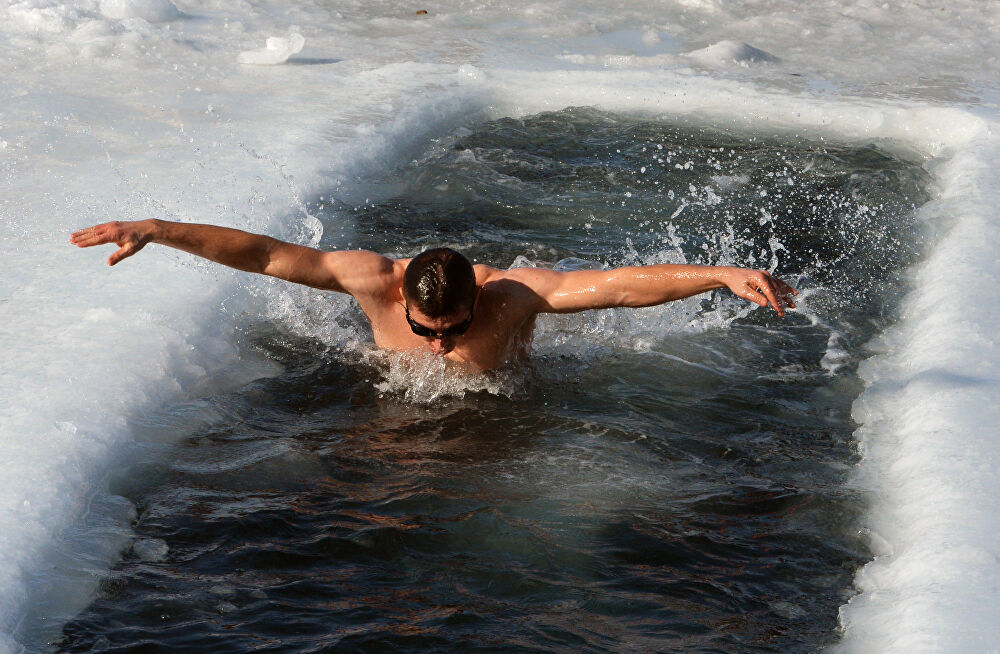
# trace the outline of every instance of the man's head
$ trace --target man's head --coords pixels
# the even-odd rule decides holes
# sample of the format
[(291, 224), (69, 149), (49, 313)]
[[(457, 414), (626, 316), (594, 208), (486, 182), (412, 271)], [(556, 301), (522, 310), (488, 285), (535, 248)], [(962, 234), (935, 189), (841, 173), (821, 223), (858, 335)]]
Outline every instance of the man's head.
[[(440, 350), (445, 353), (454, 347), (454, 338), (464, 332), (470, 324), (477, 293), (475, 274), (471, 263), (463, 255), (449, 248), (435, 248), (424, 252), (411, 260), (405, 271), (403, 283), (403, 292), (407, 310), (407, 318), (413, 331), (419, 335), (436, 340), (435, 351)], [(435, 334), (446, 334), (443, 338), (434, 338)]]
[(475, 274), (471, 263), (463, 255), (449, 248), (434, 248), (421, 253), (410, 261), (405, 271), (403, 287), (404, 295), (408, 307), (417, 309), (430, 318), (441, 318), (469, 312), (474, 302), (476, 295)]

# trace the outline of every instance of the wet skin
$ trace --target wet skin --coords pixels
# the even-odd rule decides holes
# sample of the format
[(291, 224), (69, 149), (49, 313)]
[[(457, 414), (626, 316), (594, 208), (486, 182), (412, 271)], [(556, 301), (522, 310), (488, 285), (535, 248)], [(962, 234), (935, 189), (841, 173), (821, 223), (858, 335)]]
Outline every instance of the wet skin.
[[(360, 302), (371, 324), (376, 346), (391, 350), (423, 350), (465, 365), (471, 369), (486, 370), (499, 367), (509, 360), (526, 356), (534, 327), (536, 312), (531, 309), (538, 300), (528, 287), (513, 280), (505, 279), (502, 271), (479, 264), (475, 269), (478, 290), (472, 321), (466, 333), (438, 338), (416, 335), (406, 320), (405, 310), (408, 305), (412, 321), (436, 332), (443, 332), (466, 321), (469, 316), (469, 309), (464, 308), (451, 315), (433, 318), (422, 312), (415, 301), (406, 301), (402, 289), (402, 273), (399, 274), (399, 283), (392, 293), (398, 297), (392, 304)], [(398, 260), (398, 266), (403, 272), (410, 260)]]
[(473, 319), (466, 333), (438, 338), (415, 335), (406, 318), (406, 306), (413, 321), (439, 334), (469, 319), (469, 307), (463, 307), (448, 316), (432, 317), (422, 313), (416, 303), (403, 296), (403, 278), (409, 259), (393, 259), (368, 251), (340, 251), (326, 252), (230, 228), (155, 220), (104, 223), (74, 232), (70, 242), (81, 248), (114, 243), (120, 248), (107, 259), (112, 266), (153, 242), (170, 246), (243, 271), (258, 273), (317, 288), (349, 294), (355, 298), (371, 324), (376, 346), (392, 350), (418, 350), (441, 356), (473, 370), (489, 370), (526, 355), (538, 313), (569, 313), (602, 308), (651, 306), (724, 287), (759, 306), (770, 306), (782, 317), (786, 307), (794, 308), (795, 289), (765, 271), (734, 267), (668, 264), (566, 272), (537, 268), (502, 270), (482, 265), (474, 266), (477, 290)]

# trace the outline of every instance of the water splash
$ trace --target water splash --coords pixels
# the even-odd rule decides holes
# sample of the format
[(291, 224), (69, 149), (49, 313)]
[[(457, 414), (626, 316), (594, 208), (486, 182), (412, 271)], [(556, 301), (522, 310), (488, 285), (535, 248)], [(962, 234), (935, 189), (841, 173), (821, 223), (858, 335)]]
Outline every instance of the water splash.
[(388, 352), (372, 348), (365, 351), (364, 362), (376, 368), (382, 380), (373, 385), (381, 394), (399, 397), (408, 403), (431, 404), (443, 399), (462, 398), (469, 394), (486, 393), (511, 398), (524, 393), (528, 379), (527, 368), (516, 363), (500, 369), (488, 372), (470, 372), (465, 368), (442, 357), (420, 351)]

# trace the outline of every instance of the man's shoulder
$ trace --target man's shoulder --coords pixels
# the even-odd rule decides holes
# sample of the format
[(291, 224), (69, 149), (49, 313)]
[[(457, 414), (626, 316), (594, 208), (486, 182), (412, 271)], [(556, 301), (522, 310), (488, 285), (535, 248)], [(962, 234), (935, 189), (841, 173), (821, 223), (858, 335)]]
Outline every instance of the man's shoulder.
[(506, 281), (532, 285), (541, 277), (552, 276), (555, 272), (547, 268), (522, 266), (504, 270), (500, 270), (494, 269), (490, 281)]
[(328, 269), (340, 280), (345, 291), (356, 297), (366, 296), (380, 301), (382, 295), (390, 294), (400, 286), (408, 260), (393, 259), (374, 252), (360, 250), (328, 252), (324, 254)]
[(514, 283), (523, 282), (526, 277), (527, 268), (500, 269), (485, 265), (477, 264), (474, 268), (476, 275), (477, 285), (483, 287), (488, 285), (497, 290), (510, 287)]
[(539, 269), (527, 267), (521, 267), (503, 270), (491, 268), (484, 266), (482, 278), (477, 265), (477, 283), (490, 294), (497, 298), (503, 298), (507, 301), (513, 301), (518, 305), (533, 310), (537, 310), (538, 296), (536, 289), (537, 284), (535, 278)]
[(474, 265), (478, 280), (483, 276), (488, 276), (490, 280), (511, 279), (521, 279), (532, 276), (540, 271), (548, 271), (548, 268), (543, 268), (527, 266), (522, 266), (506, 269), (500, 269), (480, 264)]
[(474, 264), (473, 267), (476, 278), (477, 284), (481, 286), (485, 283), (498, 279), (507, 271), (495, 268), (491, 266), (483, 264)]

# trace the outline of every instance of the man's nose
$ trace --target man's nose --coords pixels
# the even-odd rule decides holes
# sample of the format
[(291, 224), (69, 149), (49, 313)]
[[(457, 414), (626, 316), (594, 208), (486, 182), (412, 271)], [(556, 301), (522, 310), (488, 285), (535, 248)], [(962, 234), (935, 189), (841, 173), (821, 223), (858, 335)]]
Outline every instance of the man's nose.
[(444, 339), (432, 339), (430, 342), (430, 347), (433, 354), (445, 354), (449, 352), (453, 349), (453, 345), (448, 338)]

